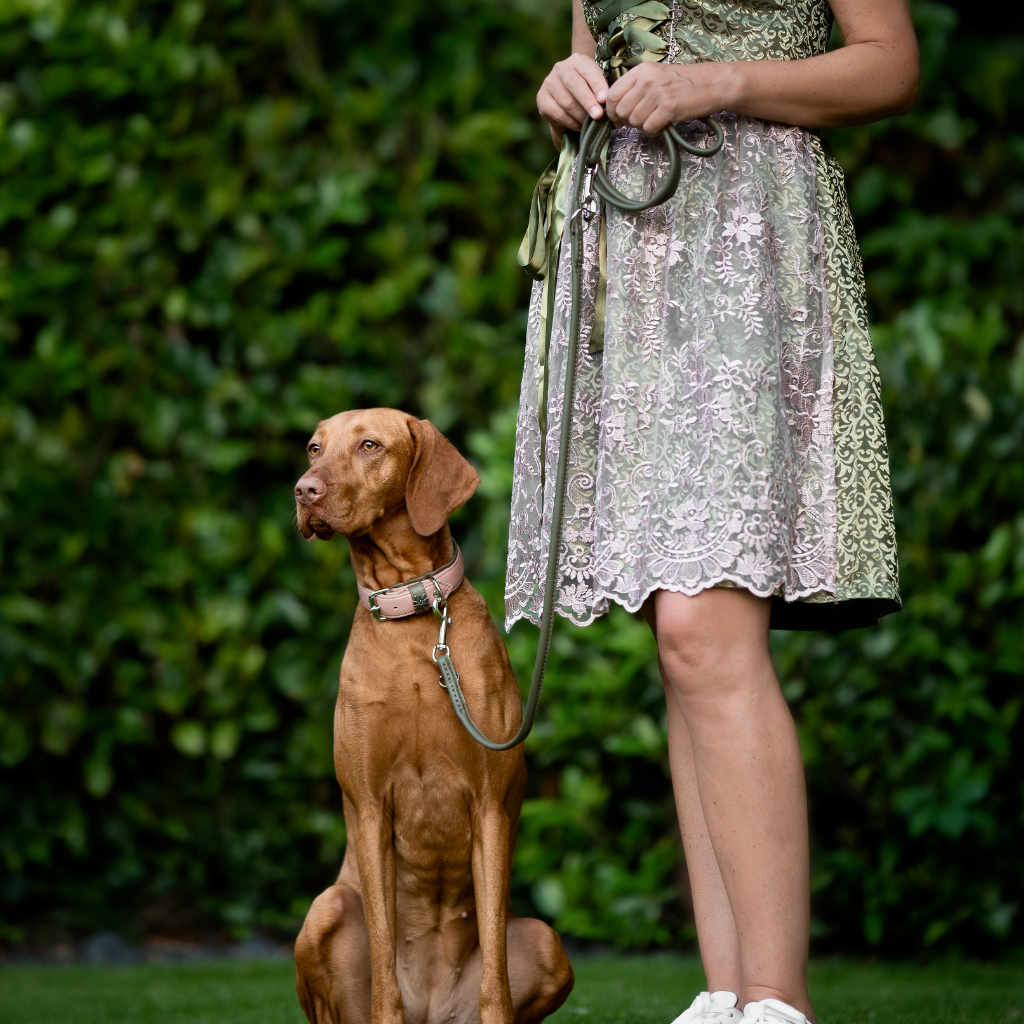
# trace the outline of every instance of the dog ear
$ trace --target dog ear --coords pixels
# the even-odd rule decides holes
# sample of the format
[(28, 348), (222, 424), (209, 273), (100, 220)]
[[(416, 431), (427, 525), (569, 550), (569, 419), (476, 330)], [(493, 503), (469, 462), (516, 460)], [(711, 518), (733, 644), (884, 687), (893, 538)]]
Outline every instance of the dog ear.
[(413, 442), (413, 456), (406, 487), (406, 506), (414, 529), (420, 536), (431, 536), (443, 527), (450, 513), (465, 503), (471, 496), (480, 482), (478, 473), (448, 440), (427, 420), (420, 420), (410, 417), (408, 423)]

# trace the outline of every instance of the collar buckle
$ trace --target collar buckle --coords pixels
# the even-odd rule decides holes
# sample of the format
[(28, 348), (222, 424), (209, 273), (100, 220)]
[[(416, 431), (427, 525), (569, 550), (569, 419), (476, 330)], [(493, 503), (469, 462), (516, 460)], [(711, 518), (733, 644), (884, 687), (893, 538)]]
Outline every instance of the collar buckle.
[(379, 606), (376, 599), (378, 595), (386, 592), (391, 588), (382, 588), (375, 591), (370, 592), (368, 596), (368, 605), (371, 616), (378, 621), (388, 621)]

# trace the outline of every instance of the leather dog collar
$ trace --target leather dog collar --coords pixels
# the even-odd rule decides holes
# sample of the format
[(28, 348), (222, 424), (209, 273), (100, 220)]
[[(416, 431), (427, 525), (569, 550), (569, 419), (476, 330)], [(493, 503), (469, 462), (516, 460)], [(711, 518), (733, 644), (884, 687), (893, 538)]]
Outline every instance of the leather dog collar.
[(460, 587), (465, 578), (464, 563), (460, 548), (453, 540), (454, 556), (450, 562), (438, 569), (394, 587), (371, 591), (357, 582), (360, 601), (373, 617), (381, 621), (402, 618), (430, 611), (438, 592), (445, 599)]

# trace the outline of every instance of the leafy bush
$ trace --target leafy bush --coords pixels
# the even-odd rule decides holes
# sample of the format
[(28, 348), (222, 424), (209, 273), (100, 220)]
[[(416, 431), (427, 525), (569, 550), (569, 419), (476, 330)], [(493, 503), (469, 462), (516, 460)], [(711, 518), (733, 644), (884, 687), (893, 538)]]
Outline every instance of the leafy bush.
[(468, 4), (403, 3), (384, 23), (365, 4), (185, 3), (26, 4), (0, 26), (2, 321), (2, 625), (3, 897), (10, 938), (32, 924), (72, 928), (184, 924), (209, 917), (242, 930), (263, 924), (294, 928), (310, 898), (335, 872), (345, 838), (331, 757), (330, 712), (355, 592), (344, 544), (305, 546), (293, 527), (291, 484), (301, 470), (305, 438), (322, 415), (356, 405), (406, 405), (456, 432), (517, 395), (525, 284), (514, 259), (514, 237), (548, 144), (528, 120), (533, 62), (555, 58), (556, 34), (542, 16)]
[[(429, 417), (477, 460), (485, 482), (456, 524), (476, 582), (499, 611), (526, 284), (513, 259), (535, 177), (549, 156), (531, 107), (536, 82), (567, 45), (567, 7), (527, 0), (406, 0), (382, 13), (344, 0), (10, 1), (0, 14), (0, 735), (3, 934), (10, 942), (107, 925), (137, 932), (218, 923), (236, 930), (296, 928), (309, 901), (335, 874), (345, 839), (330, 753), (331, 707), (355, 589), (344, 543), (303, 545), (292, 527), (291, 489), (309, 430), (321, 416), (346, 407), (392, 404)], [(991, 35), (944, 4), (914, 6), (926, 60), (922, 101), (909, 117), (829, 135), (847, 171), (865, 253), (892, 448), (905, 609), (874, 630), (844, 634), (776, 634), (774, 653), (799, 725), (812, 794), (816, 927), (822, 947), (903, 952), (951, 945), (985, 953), (1021, 940), (1020, 680), (1024, 670), (1024, 299), (1023, 42), (1019, 28)], [(640, 946), (689, 937), (666, 764), (662, 700), (646, 626), (619, 612), (583, 631), (559, 625), (540, 723), (528, 745), (532, 779), (517, 855), (514, 901), (576, 935)], [(509, 643), (521, 680), (532, 658), (535, 631), (517, 626)]]

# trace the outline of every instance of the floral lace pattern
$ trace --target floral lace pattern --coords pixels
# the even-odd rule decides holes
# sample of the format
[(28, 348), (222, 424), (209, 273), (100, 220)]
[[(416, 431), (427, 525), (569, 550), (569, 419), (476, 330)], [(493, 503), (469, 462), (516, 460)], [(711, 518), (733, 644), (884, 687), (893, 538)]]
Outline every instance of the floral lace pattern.
[[(863, 277), (840, 170), (817, 137), (801, 129), (723, 113), (725, 145), (715, 158), (685, 158), (683, 178), (672, 200), (637, 216), (607, 208), (607, 278), (604, 351), (588, 351), (598, 274), (596, 222), (584, 239), (584, 301), (556, 611), (581, 625), (606, 612), (613, 601), (635, 611), (656, 588), (692, 594), (713, 586), (738, 586), (794, 609), (853, 601), (872, 606), (871, 618), (899, 607), (896, 554), (884, 429), (864, 303)], [(506, 594), (506, 623), (540, 617), (552, 506), (551, 486), (557, 462), (570, 297), (569, 243), (565, 237), (560, 256), (548, 366), (547, 430), (539, 430), (538, 354), (542, 284), (534, 285), (517, 438)], [(669, 53), (673, 60), (801, 57), (825, 50), (832, 15), (825, 0), (750, 0), (744, 3), (675, 0)], [(608, 170), (617, 188), (634, 197), (649, 195), (666, 168), (660, 143), (633, 129), (613, 133)]]
[[(725, 115), (726, 144), (716, 158), (688, 158), (680, 187), (671, 201), (637, 216), (608, 210), (608, 282), (604, 351), (591, 355), (583, 332), (571, 446), (559, 612), (582, 624), (605, 612), (611, 599), (635, 610), (653, 589), (664, 588), (691, 594), (726, 580), (762, 596), (779, 594), (790, 600), (836, 589), (836, 511), (832, 416), (832, 335), (825, 277), (823, 225), (816, 204), (817, 162), (806, 131)], [(534, 380), (527, 373), (521, 404), (507, 592), (508, 618), (537, 617), (546, 532), (552, 498), (538, 487), (540, 467), (526, 468), (539, 449)], [(648, 194), (666, 167), (658, 143), (634, 129), (616, 132), (608, 164), (613, 183), (628, 196)], [(562, 253), (551, 347), (546, 467), (548, 479), (554, 478), (570, 298), (567, 244)], [(596, 224), (585, 236), (585, 324), (589, 324), (596, 280)]]

